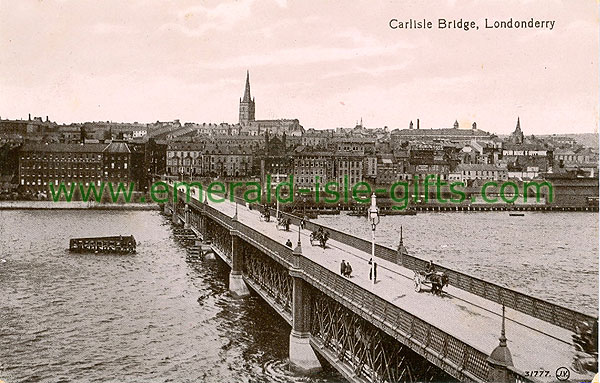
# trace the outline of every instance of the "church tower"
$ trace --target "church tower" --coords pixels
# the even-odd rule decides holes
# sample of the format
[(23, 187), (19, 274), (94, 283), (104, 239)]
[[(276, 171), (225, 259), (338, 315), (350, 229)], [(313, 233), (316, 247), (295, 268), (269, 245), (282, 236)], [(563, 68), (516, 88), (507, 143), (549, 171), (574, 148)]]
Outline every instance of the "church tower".
[(524, 139), (524, 135), (521, 129), (520, 124), (520, 118), (518, 117), (516, 126), (515, 130), (511, 133), (510, 137), (510, 141), (514, 144), (523, 144)]
[(243, 99), (240, 99), (239, 114), (239, 124), (244, 125), (255, 120), (255, 101), (251, 98), (249, 78), (249, 72), (247, 71), (246, 83), (245, 88)]

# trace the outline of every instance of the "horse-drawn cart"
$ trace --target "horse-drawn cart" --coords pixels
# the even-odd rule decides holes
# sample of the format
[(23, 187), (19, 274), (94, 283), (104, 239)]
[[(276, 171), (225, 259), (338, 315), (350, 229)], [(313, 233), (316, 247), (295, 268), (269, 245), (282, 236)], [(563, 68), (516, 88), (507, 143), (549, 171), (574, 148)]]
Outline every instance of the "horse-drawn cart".
[(330, 235), (328, 231), (316, 230), (318, 231), (313, 231), (310, 235), (310, 242), (313, 247), (316, 244), (313, 242), (318, 242), (318, 243), (322, 248), (326, 248), (326, 243), (329, 238), (329, 234)]
[(447, 276), (444, 272), (427, 273), (420, 271), (415, 271), (414, 279), (415, 289), (416, 292), (420, 292), (424, 286), (428, 286), (432, 294), (441, 295), (443, 287), (447, 286), (449, 281)]
[(290, 226), (291, 222), (290, 218), (282, 217), (281, 217), (277, 220), (276, 227), (279, 230), (289, 231)]

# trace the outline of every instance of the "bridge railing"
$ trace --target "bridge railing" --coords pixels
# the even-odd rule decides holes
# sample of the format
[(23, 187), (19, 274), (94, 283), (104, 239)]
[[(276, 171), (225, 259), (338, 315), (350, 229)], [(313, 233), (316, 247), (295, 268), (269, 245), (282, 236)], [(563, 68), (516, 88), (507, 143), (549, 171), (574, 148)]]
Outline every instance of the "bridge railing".
[[(441, 266), (436, 265), (436, 269), (446, 273), (449, 277), (449, 284), (455, 287), (518, 311), (574, 332), (578, 323), (584, 321), (594, 324), (598, 318), (528, 295), (506, 287)], [(401, 254), (398, 250), (376, 244), (375, 251), (375, 256), (391, 262), (399, 264), (414, 271), (424, 271), (427, 261), (406, 253)], [(306, 221), (305, 228), (312, 231), (322, 227), (330, 232), (330, 238), (348, 245), (367, 253), (371, 253), (371, 242), (329, 227)], [(299, 224), (300, 218), (288, 213), (281, 213), (286, 217), (290, 218), (293, 224)]]
[[(256, 230), (248, 226), (244, 225), (241, 229), (246, 237), (252, 241), (254, 245), (260, 248), (267, 253), (276, 253), (279, 258), (277, 261), (282, 261), (288, 266), (292, 265), (292, 249), (276, 241)], [(232, 218), (216, 209), (215, 207), (208, 205), (204, 205), (205, 213), (211, 218), (221, 222), (224, 225), (232, 228), (233, 222)]]
[[(488, 354), (451, 335), (419, 318), (403, 310), (397, 306), (355, 284), (305, 257), (301, 257), (300, 264), (302, 270), (310, 283), (356, 313), (377, 326), (396, 339), (422, 355), (438, 366), (452, 367), (455, 376), (466, 375), (466, 380), (487, 381), (490, 367), (487, 361)], [(524, 379), (523, 375), (514, 370), (515, 376)]]
[[(576, 327), (579, 322), (584, 321), (593, 324), (598, 321), (596, 317), (561, 306), (491, 282), (442, 266), (436, 265), (437, 270), (444, 272), (449, 276), (449, 284), (455, 287), (518, 311), (552, 324), (571, 331), (576, 331)], [(384, 246), (375, 244), (375, 256), (391, 262), (399, 264), (414, 271), (424, 271), (427, 262), (415, 256)], [(321, 225), (309, 221), (304, 224), (306, 229), (313, 231), (321, 227), (330, 232), (330, 238), (348, 245), (367, 253), (371, 253), (371, 242), (329, 227)], [(284, 216), (291, 219), (292, 224), (296, 225), (300, 224), (300, 217), (288, 213), (280, 212)], [(236, 197), (239, 203), (247, 204), (240, 198)], [(272, 215), (275, 216), (275, 210), (271, 209)]]

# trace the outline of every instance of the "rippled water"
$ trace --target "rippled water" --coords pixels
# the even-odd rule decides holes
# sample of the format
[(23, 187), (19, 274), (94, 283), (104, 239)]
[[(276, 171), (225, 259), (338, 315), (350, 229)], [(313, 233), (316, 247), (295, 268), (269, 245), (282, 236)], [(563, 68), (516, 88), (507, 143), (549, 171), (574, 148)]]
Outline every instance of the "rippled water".
[[(157, 212), (131, 211), (0, 211), (0, 378), (8, 382), (311, 382), (342, 382), (342, 378), (330, 369), (310, 379), (289, 372), (287, 358), (290, 326), (257, 297), (240, 300), (231, 299), (226, 288), (228, 269), (221, 261), (186, 262), (184, 249), (173, 239), (171, 224)], [(479, 212), (475, 213), (431, 213), (408, 216), (383, 217), (377, 229), (378, 243), (397, 246), (400, 224), (404, 227), (405, 244), (413, 254), (564, 305), (592, 313), (598, 305), (598, 213), (528, 213), (523, 217), (510, 217), (504, 212)], [(119, 256), (67, 253), (68, 237), (112, 235), (133, 234), (140, 243), (137, 256)], [(370, 239), (370, 228), (365, 218), (325, 216), (318, 221)]]
[[(399, 242), (400, 226), (403, 227), (404, 243), (410, 254), (447, 266), (453, 269), (497, 283), (570, 308), (596, 315), (598, 311), (598, 213), (580, 212), (526, 212), (524, 217), (512, 217), (506, 212), (429, 212), (411, 216), (383, 216), (376, 230), (377, 243), (396, 248)], [(365, 217), (335, 216), (322, 216), (315, 221), (370, 240), (371, 236), (371, 226)]]
[[(228, 269), (221, 261), (186, 262), (184, 249), (174, 241), (170, 224), (158, 212), (140, 211), (0, 211), (0, 378), (8, 382), (328, 382), (344, 381), (330, 369), (310, 379), (289, 372), (287, 363), (289, 325), (257, 297), (240, 300), (231, 299), (226, 288)], [(69, 237), (133, 234), (140, 243), (137, 255), (125, 256), (70, 254), (67, 250)]]

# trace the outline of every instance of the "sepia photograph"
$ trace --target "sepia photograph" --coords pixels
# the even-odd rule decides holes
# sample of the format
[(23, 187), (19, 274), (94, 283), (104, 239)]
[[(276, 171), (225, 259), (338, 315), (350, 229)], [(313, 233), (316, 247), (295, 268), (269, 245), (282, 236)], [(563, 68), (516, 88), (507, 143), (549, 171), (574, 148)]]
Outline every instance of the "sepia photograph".
[(439, 382), (510, 383), (598, 383), (599, 227), (600, 6), (593, 0), (296, 1), (292, 0), (0, 0), (0, 383), (167, 383), (352, 383)]

